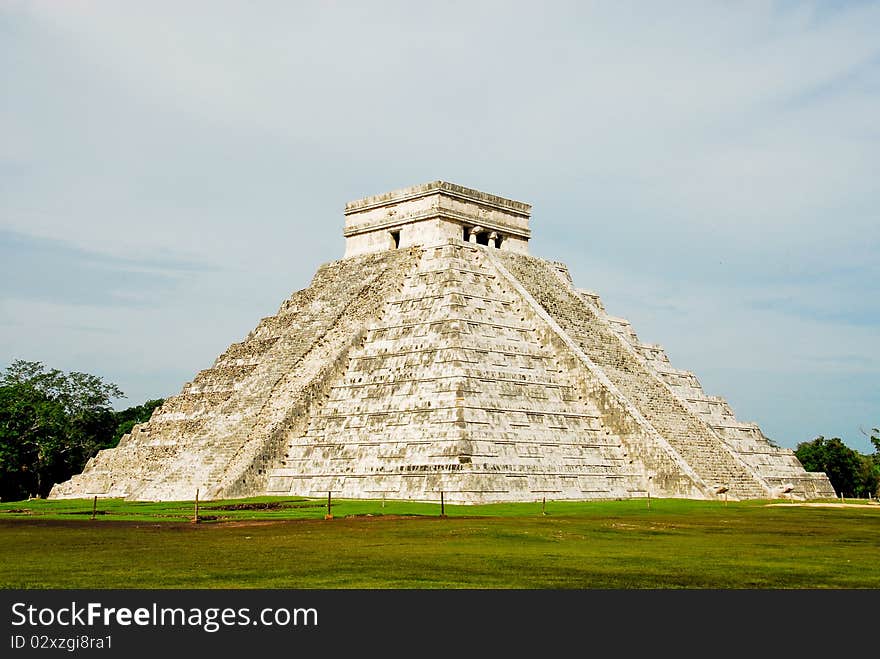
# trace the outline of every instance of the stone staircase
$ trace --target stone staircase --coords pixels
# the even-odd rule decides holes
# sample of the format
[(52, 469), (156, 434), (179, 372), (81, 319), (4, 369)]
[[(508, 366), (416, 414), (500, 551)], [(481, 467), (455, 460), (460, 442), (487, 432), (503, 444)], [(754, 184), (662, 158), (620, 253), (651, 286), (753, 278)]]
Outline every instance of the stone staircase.
[(826, 475), (822, 473), (806, 472), (792, 450), (773, 445), (756, 424), (739, 421), (727, 401), (723, 397), (706, 395), (695, 373), (673, 367), (667, 354), (660, 345), (642, 343), (628, 321), (608, 315), (597, 294), (577, 291), (587, 304), (593, 307), (599, 318), (603, 318), (614, 332), (631, 347), (636, 357), (662, 381), (691, 413), (703, 420), (738, 458), (747, 464), (754, 473), (771, 487), (774, 495), (790, 498), (834, 498), (836, 495)]
[(136, 426), (117, 448), (100, 452), (87, 466), (83, 473), (53, 488), (51, 497), (122, 496), (139, 500), (191, 500), (198, 491), (203, 499), (213, 498), (242, 479), (265, 480), (265, 465), (246, 461), (243, 456), (267, 453), (263, 444), (271, 438), (277, 425), (287, 420), (296, 402), (309, 387), (320, 388), (312, 380), (327, 373), (326, 368), (351, 348), (351, 339), (382, 303), (408, 268), (414, 253), (406, 250), (369, 255), (333, 262), (319, 269), (308, 288), (293, 294), (274, 316), (264, 318), (243, 342), (231, 345), (213, 364), (156, 411), (148, 424)]
[(727, 487), (732, 498), (762, 498), (770, 495), (768, 486), (729, 450), (709, 426), (689, 411), (637, 357), (632, 350), (576, 291), (559, 277), (556, 266), (530, 256), (499, 253), (497, 257), (595, 364), (604, 371), (608, 378), (707, 485), (716, 491)]
[(580, 395), (550, 347), (542, 345), (532, 323), (520, 317), (516, 294), (506, 288), (485, 258), (485, 248), (454, 241), (424, 250), (419, 265), (407, 279), (399, 295), (390, 298), (382, 318), (368, 329), (365, 344), (350, 354), (345, 372), (331, 385), (329, 402), (312, 417), (301, 434), (289, 438), (283, 467), (271, 471), (268, 488), (270, 493), (322, 496), (331, 488), (338, 497), (378, 498), (388, 493), (396, 498), (437, 499), (442, 488), (449, 502), (508, 501), (546, 497), (556, 499), (619, 498), (645, 495), (646, 479), (634, 470), (618, 438), (601, 426), (597, 409)]

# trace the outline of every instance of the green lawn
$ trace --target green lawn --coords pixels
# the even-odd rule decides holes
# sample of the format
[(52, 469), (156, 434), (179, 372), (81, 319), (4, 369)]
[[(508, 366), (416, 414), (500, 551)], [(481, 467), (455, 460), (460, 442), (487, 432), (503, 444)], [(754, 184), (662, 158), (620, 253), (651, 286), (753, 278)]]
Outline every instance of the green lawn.
[(769, 506), (760, 501), (730, 503), (677, 500), (639, 500), (577, 503), (548, 502), (543, 516), (540, 503), (446, 507), (447, 518), (440, 518), (438, 504), (367, 501), (333, 501), (333, 519), (325, 520), (326, 500), (264, 498), (201, 504), (202, 524), (192, 524), (193, 503), (134, 503), (115, 500), (99, 501), (97, 519), (91, 520), (92, 500), (0, 503), (0, 588), (880, 588), (877, 560), (880, 543), (880, 507), (837, 507)]

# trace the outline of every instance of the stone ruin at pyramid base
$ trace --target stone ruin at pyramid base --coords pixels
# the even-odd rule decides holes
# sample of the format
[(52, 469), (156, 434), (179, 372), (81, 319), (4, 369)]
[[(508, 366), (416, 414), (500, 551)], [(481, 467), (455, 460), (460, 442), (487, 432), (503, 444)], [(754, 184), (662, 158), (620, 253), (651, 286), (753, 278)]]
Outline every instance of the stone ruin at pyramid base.
[(706, 395), (694, 373), (673, 367), (661, 346), (642, 343), (627, 321), (608, 315), (598, 295), (574, 286), (565, 265), (528, 256), (530, 205), (438, 181), (360, 200), (345, 206), (346, 258), (320, 266), (309, 287), (293, 293), (273, 316), (263, 318), (243, 342), (235, 343), (115, 447), (98, 453), (79, 475), (54, 487), (49, 498), (112, 497), (151, 501), (230, 498), (264, 495), (420, 500), (456, 503), (680, 497), (700, 499), (815, 498), (836, 496), (825, 474), (806, 472), (791, 450), (774, 446), (755, 424), (738, 421), (723, 398)]

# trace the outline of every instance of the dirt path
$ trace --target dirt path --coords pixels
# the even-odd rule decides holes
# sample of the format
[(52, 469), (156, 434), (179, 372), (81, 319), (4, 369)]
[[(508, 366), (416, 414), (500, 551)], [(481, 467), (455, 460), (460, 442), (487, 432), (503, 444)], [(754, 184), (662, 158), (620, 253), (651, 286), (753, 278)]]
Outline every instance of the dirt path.
[(767, 506), (790, 506), (813, 507), (846, 508), (880, 508), (880, 503), (851, 504), (849, 503), (821, 503), (817, 502), (813, 503), (798, 503), (779, 503), (767, 504)]

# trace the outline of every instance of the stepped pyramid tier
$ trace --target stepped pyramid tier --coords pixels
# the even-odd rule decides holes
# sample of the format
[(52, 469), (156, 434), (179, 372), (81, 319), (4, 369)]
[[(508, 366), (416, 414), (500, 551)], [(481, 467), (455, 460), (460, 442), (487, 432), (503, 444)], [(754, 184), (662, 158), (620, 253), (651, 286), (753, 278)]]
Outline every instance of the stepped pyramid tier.
[(739, 422), (724, 399), (706, 395), (693, 373), (673, 368), (661, 347), (641, 342), (627, 321), (608, 315), (598, 295), (574, 286), (566, 266), (528, 255), (530, 205), (439, 181), (352, 202), (345, 206), (346, 258), (320, 266), (310, 285), (284, 301), (276, 314), (262, 319), (244, 341), (234, 344), (122, 440), (118, 447), (99, 452), (78, 476), (53, 488), (50, 498), (123, 497), (134, 500), (182, 500), (284, 495), (406, 499), (471, 503), (506, 501), (613, 499), (652, 496), (703, 498), (834, 497), (834, 492), (825, 474), (806, 472), (791, 451), (773, 445), (755, 424)]

